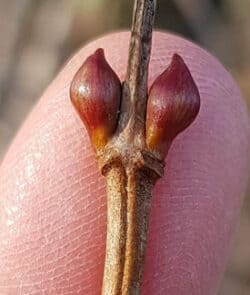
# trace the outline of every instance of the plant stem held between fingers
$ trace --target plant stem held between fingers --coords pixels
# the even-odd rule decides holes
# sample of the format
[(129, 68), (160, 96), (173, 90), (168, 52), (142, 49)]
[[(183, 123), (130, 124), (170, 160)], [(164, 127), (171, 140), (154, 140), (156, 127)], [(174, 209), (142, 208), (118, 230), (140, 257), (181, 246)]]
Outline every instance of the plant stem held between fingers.
[(85, 61), (74, 77), (70, 89), (71, 100), (87, 129), (98, 160), (100, 170), (107, 180), (107, 193), (108, 213), (106, 251), (102, 290), (102, 295), (139, 295), (141, 291), (142, 278), (143, 274), (152, 189), (157, 179), (162, 176), (165, 156), (173, 139), (193, 122), (198, 113), (200, 105), (199, 93), (194, 81), (185, 63), (178, 54), (174, 55), (169, 66), (155, 81), (148, 92), (148, 66), (150, 57), (153, 21), (155, 12), (156, 0), (136, 0), (135, 3), (126, 78), (122, 86), (117, 76), (105, 59), (103, 50), (99, 49)]

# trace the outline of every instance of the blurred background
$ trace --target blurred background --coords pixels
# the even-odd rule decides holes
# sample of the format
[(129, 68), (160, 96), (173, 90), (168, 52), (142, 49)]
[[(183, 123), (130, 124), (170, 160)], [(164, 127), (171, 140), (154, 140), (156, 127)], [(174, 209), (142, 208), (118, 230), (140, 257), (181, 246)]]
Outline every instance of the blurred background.
[[(132, 0), (59, 0), (0, 0), (0, 34), (1, 38), (0, 49), (0, 160), (25, 117), (49, 83), (65, 62), (80, 46), (99, 35), (113, 30), (130, 28), (133, 2)], [(168, 30), (181, 34), (206, 48), (218, 58), (232, 74), (237, 81), (250, 108), (250, 0), (159, 0), (155, 27)], [(221, 287), (219, 295), (250, 295), (250, 193), (248, 193), (241, 216), (228, 265)]]

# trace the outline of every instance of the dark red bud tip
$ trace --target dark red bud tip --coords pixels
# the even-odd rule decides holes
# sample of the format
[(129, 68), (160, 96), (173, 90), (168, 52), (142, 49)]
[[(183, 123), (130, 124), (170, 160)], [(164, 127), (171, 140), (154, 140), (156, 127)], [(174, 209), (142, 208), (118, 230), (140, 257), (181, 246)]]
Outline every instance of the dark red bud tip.
[(96, 150), (103, 148), (116, 129), (119, 110), (121, 97), (121, 84), (119, 78), (107, 62), (105, 58), (103, 49), (100, 48), (95, 51), (95, 53), (87, 58), (74, 77), (70, 87), (70, 97), (73, 104), (85, 125), (88, 131), (92, 144)]
[(200, 106), (200, 97), (198, 89), (194, 81), (188, 68), (179, 54), (174, 54), (169, 66), (161, 75), (157, 77), (150, 89), (147, 108), (146, 131), (146, 138), (148, 147), (152, 150), (158, 152), (163, 156), (164, 156), (173, 139), (193, 122), (199, 112)]

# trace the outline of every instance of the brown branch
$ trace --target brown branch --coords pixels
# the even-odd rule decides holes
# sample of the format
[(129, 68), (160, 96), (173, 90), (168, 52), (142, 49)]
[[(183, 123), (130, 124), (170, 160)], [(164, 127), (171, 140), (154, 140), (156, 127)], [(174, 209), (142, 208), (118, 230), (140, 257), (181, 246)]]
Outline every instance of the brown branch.
[(106, 174), (107, 186), (107, 200), (108, 208), (107, 217), (108, 223), (107, 221), (106, 254), (106, 258), (103, 281), (102, 294), (112, 294), (110, 295), (121, 294), (122, 283), (123, 279), (125, 255), (126, 232), (127, 224), (126, 219), (127, 209), (126, 174), (120, 165), (116, 167), (113, 165)]
[[(102, 291), (103, 295), (140, 295), (144, 264), (151, 199), (151, 192), (156, 180), (163, 175), (163, 162), (169, 147), (176, 135), (181, 132), (191, 124), (199, 112), (200, 103), (199, 92), (188, 69), (183, 60), (178, 54), (175, 53), (169, 66), (155, 81), (150, 89), (149, 98), (147, 92), (148, 66), (150, 57), (153, 21), (155, 12), (156, 0), (136, 0), (135, 3), (127, 73), (121, 94), (121, 83), (116, 75), (105, 59), (103, 50), (99, 49), (92, 55), (88, 57), (76, 74), (71, 84), (70, 93), (71, 99), (88, 130), (92, 144), (96, 152), (100, 169), (107, 181), (108, 214), (106, 252)], [(121, 99), (121, 108), (120, 117), (117, 118)]]
[[(140, 293), (144, 262), (151, 197), (151, 189), (157, 177), (157, 174), (161, 175), (162, 166), (150, 156), (145, 147), (145, 125), (147, 98), (147, 88), (148, 70), (151, 48), (152, 31), (156, 2), (151, 0), (137, 0), (135, 3), (131, 37), (127, 73), (123, 87), (121, 113), (117, 133), (113, 140), (109, 143), (99, 159), (103, 173), (107, 179), (108, 205), (108, 214), (107, 237), (105, 266), (102, 291), (102, 295), (135, 295)], [(150, 170), (155, 166), (155, 172)]]
[(134, 133), (134, 127), (139, 132), (144, 132), (145, 126), (145, 120), (147, 97), (148, 64), (149, 64), (151, 49), (152, 31), (154, 19), (156, 3), (156, 0), (135, 0), (130, 42), (128, 64), (126, 78), (123, 87), (121, 114), (118, 131), (125, 128), (127, 129), (126, 135), (134, 136), (130, 133)]

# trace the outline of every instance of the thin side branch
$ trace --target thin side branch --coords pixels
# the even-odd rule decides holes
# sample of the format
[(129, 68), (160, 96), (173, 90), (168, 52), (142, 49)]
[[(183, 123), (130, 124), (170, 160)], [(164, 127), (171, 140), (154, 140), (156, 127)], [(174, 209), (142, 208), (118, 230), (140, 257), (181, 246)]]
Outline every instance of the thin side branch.
[(135, 3), (126, 79), (123, 85), (122, 102), (120, 118), (116, 134), (99, 159), (101, 169), (107, 180), (108, 210), (107, 239), (105, 265), (102, 293), (104, 295), (140, 295), (147, 237), (147, 230), (149, 218), (151, 198), (151, 190), (163, 167), (150, 154), (145, 147), (145, 124), (147, 100), (147, 91), (148, 69), (150, 57), (153, 24), (156, 4), (156, 0), (136, 0)]
[(141, 294), (142, 277), (144, 268), (145, 253), (147, 241), (147, 235), (151, 203), (151, 191), (155, 181), (148, 175), (146, 170), (136, 169), (128, 173), (127, 188), (128, 192), (127, 199), (127, 229), (126, 238), (125, 259), (122, 292), (119, 294), (125, 295), (129, 294), (137, 295)]
[(121, 115), (120, 126), (122, 129), (126, 127), (127, 133), (132, 133), (135, 128), (139, 133), (144, 132), (147, 100), (147, 90), (148, 68), (151, 50), (152, 32), (155, 12), (156, 4), (156, 0), (135, 0), (133, 19), (131, 33), (127, 71), (126, 77), (123, 88)]
[(124, 270), (125, 254), (126, 234), (127, 226), (126, 217), (127, 209), (127, 196), (126, 187), (127, 181), (125, 172), (121, 166), (113, 167), (106, 173), (107, 187), (107, 218), (108, 222), (107, 226), (106, 251), (105, 266), (103, 280), (102, 295), (115, 295), (121, 294)]

